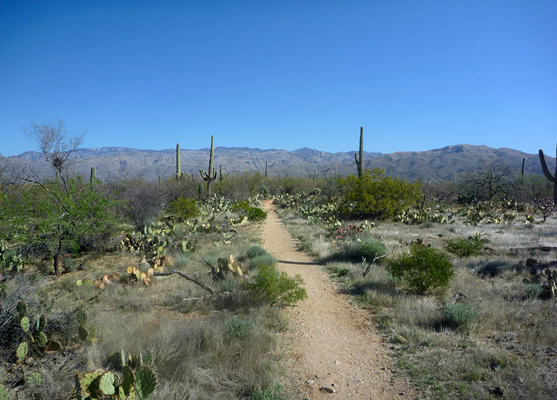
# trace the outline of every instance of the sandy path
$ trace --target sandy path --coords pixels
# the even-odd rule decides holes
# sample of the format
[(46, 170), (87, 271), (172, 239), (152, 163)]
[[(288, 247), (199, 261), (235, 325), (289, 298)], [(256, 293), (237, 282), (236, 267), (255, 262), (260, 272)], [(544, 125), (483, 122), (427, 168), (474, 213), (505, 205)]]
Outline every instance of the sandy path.
[[(306, 254), (296, 250), (296, 242), (290, 235), (270, 202), (264, 202), (264, 209), (269, 213), (263, 228), (264, 247), (279, 260), (278, 269), (292, 275), (301, 274), (308, 294), (308, 299), (287, 310), (291, 321), (286, 340), (288, 344), (287, 367), (297, 379), (297, 391), (302, 393), (302, 397), (313, 400), (320, 399), (407, 399), (411, 391), (409, 384), (401, 379), (395, 379), (396, 375), (384, 367), (391, 365), (392, 361), (387, 355), (387, 350), (380, 337), (372, 332), (366, 312), (351, 305), (345, 296), (339, 294), (325, 272)], [(334, 393), (328, 393), (325, 389), (334, 389)]]

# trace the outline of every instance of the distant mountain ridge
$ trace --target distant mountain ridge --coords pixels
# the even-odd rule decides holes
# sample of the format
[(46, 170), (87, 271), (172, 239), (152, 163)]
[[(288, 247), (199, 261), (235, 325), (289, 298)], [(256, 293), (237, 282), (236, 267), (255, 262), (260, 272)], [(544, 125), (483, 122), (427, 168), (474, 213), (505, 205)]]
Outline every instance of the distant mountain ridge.
[[(543, 174), (537, 154), (529, 154), (513, 149), (461, 144), (426, 151), (414, 152), (398, 152), (387, 154), (364, 152), (365, 168), (384, 168), (387, 174), (409, 180), (451, 179), (456, 175), (490, 163), (500, 163), (510, 167), (519, 174), (522, 163), (522, 158), (526, 159), (525, 171), (530, 174)], [(249, 172), (257, 172), (264, 174), (266, 161), (268, 165), (269, 176), (312, 176), (316, 173), (320, 176), (345, 175), (356, 172), (354, 152), (344, 152), (332, 153), (306, 148), (290, 151), (278, 149), (236, 148), (216, 147), (214, 155), (214, 164), (217, 169), (222, 166), (223, 172), (234, 174)], [(120, 147), (77, 149), (72, 156), (72, 171), (78, 175), (88, 176), (91, 167), (96, 166), (97, 177), (101, 179), (142, 178), (152, 180), (159, 177), (166, 178), (173, 176), (175, 172), (175, 149), (157, 150), (144, 150)], [(208, 169), (209, 148), (196, 150), (181, 150), (181, 167), (183, 173), (199, 177), (199, 169)], [(17, 156), (7, 158), (13, 162), (25, 165), (42, 177), (54, 175), (50, 165), (43, 160), (42, 154), (34, 151), (29, 151)], [(554, 159), (546, 156), (549, 162), (553, 163)]]

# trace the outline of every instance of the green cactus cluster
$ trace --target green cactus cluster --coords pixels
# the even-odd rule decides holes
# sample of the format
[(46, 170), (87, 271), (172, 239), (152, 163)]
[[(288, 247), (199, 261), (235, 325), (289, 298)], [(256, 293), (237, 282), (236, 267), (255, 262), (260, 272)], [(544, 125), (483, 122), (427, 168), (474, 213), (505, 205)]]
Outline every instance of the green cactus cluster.
[(62, 347), (60, 343), (54, 340), (49, 340), (46, 332), (47, 324), (47, 320), (45, 315), (36, 316), (35, 318), (30, 318), (27, 314), (27, 304), (20, 300), (15, 307), (19, 317), (19, 327), (23, 334), (24, 339), (18, 346), (16, 350), (16, 358), (19, 363), (24, 362), (31, 350), (32, 351), (42, 354), (46, 351), (59, 351)]
[(416, 225), (421, 224), (427, 222), (431, 222), (443, 224), (451, 224), (455, 222), (453, 218), (453, 214), (449, 214), (446, 218), (442, 213), (428, 209), (414, 210), (416, 209), (407, 209), (409, 210), (404, 210), (393, 218), (394, 221), (401, 222), (408, 225)]
[(175, 230), (175, 226), (171, 218), (164, 221), (158, 221), (147, 226), (141, 231), (130, 234), (126, 234), (125, 238), (121, 241), (120, 246), (122, 249), (126, 249), (132, 252), (136, 252), (143, 251), (148, 262), (152, 265), (163, 265), (167, 249), (174, 244), (175, 240), (174, 236)]
[(87, 328), (85, 326), (87, 322), (87, 314), (81, 310), (77, 310), (76, 317), (78, 324), (78, 337), (83, 343), (88, 345), (98, 340), (96, 336), (96, 331), (95, 327), (91, 327)]
[(218, 258), (216, 268), (209, 264), (211, 267), (213, 280), (221, 280), (225, 278), (225, 275), (229, 273), (236, 276), (243, 276), (242, 266), (240, 262), (236, 260), (233, 254), (230, 254), (228, 258)]
[(24, 265), (22, 257), (15, 251), (9, 248), (7, 244), (2, 240), (0, 240), (0, 270), (2, 270), (14, 273), (18, 272), (22, 269)]
[(76, 384), (74, 394), (70, 400), (120, 399), (132, 399), (143, 400), (147, 399), (155, 390), (157, 383), (157, 377), (153, 370), (147, 366), (143, 366), (135, 371), (128, 365), (124, 365), (120, 374), (111, 370), (98, 369), (94, 371), (84, 373), (76, 372)]

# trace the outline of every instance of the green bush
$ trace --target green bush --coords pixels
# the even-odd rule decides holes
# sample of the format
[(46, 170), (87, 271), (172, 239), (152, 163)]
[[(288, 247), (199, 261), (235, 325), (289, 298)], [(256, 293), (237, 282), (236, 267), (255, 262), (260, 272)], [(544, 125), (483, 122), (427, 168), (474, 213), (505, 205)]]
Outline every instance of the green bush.
[(379, 168), (371, 170), (365, 170), (363, 176), (359, 178), (354, 175), (350, 175), (345, 179), (339, 180), (345, 191), (339, 210), (348, 217), (357, 219), (374, 218), (381, 219), (392, 218), (406, 209), (412, 206), (415, 201), (420, 197), (421, 193), (419, 183), (408, 183), (396, 177), (384, 176), (385, 170)]
[(257, 207), (249, 207), (247, 211), (247, 216), (249, 221), (257, 222), (262, 221), (266, 219), (267, 215), (263, 210)]
[(487, 241), (487, 239), (482, 238), (478, 235), (473, 236), (469, 236), (468, 238), (461, 237), (454, 239), (446, 240), (446, 250), (451, 253), (456, 255), (459, 257), (467, 257), (476, 255), (480, 254), (484, 247), (484, 245)]
[(472, 322), (476, 319), (477, 313), (474, 307), (470, 305), (463, 303), (450, 303), (452, 304), (447, 304), (443, 312), (446, 324), (450, 327), (455, 329), (462, 328), (468, 328)]
[(335, 255), (335, 258), (341, 259), (354, 262), (361, 262), (364, 257), (369, 263), (376, 258), (383, 256), (386, 252), (385, 245), (368, 235), (363, 234), (361, 235), (357, 235), (352, 238), (343, 244), (340, 252)]
[(454, 266), (449, 260), (446, 254), (433, 248), (418, 244), (414, 244), (409, 252), (388, 260), (387, 267), (388, 272), (395, 278), (404, 280), (408, 284), (409, 288), (419, 293), (423, 293), (431, 289), (443, 289), (449, 284), (450, 280), (454, 274)]
[(260, 390), (259, 389), (255, 389), (248, 399), (251, 400), (283, 400), (286, 398), (281, 395), (281, 388), (279, 384), (275, 385), (275, 386)]
[(196, 217), (199, 213), (196, 200), (191, 198), (186, 198), (180, 197), (170, 202), (167, 207), (167, 211), (171, 214), (179, 218), (184, 220), (189, 219)]
[(265, 220), (267, 215), (263, 210), (257, 207), (251, 207), (248, 200), (242, 200), (244, 201), (239, 201), (235, 203), (231, 206), (231, 211), (237, 213), (241, 218), (245, 217), (250, 221), (256, 222)]
[(273, 266), (263, 266), (258, 269), (258, 273), (253, 280), (245, 283), (245, 288), (253, 293), (255, 297), (262, 301), (266, 302), (272, 305), (284, 306), (291, 305), (308, 297), (306, 290), (303, 286), (303, 281), (299, 274), (292, 278), (288, 277), (286, 273), (277, 271)]
[(249, 248), (246, 253), (249, 258), (254, 258), (258, 256), (266, 255), (270, 254), (263, 248), (258, 246), (253, 246)]
[(532, 300), (539, 298), (539, 296), (543, 293), (544, 289), (542, 285), (538, 283), (529, 283), (524, 285), (525, 294), (527, 299)]
[(276, 265), (277, 261), (271, 254), (268, 253), (264, 255), (257, 256), (250, 260), (248, 265), (250, 269), (258, 269), (262, 267), (268, 266), (273, 267)]
[(254, 326), (254, 322), (250, 318), (244, 317), (237, 315), (235, 315), (228, 318), (224, 323), (225, 331), (228, 337), (241, 340), (245, 340), (249, 337)]

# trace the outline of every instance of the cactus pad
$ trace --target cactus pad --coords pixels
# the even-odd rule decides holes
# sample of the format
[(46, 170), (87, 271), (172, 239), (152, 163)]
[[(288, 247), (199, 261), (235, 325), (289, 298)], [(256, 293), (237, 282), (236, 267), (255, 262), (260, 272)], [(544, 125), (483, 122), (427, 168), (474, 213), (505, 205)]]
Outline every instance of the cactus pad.
[(20, 324), (20, 326), (24, 332), (28, 333), (30, 326), (30, 322), (28, 317), (26, 316), (25, 316), (21, 319)]
[(143, 367), (136, 372), (136, 389), (139, 399), (147, 399), (150, 394), (155, 390), (157, 383), (157, 379), (155, 374), (150, 367)]
[(26, 315), (27, 310), (27, 306), (23, 301), (19, 301), (16, 306), (16, 309), (20, 316), (23, 317)]
[(23, 362), (27, 356), (28, 352), (28, 346), (27, 342), (21, 342), (16, 351), (16, 354), (18, 362)]
[(7, 388), (0, 384), (0, 400), (9, 400), (10, 398), (10, 394)]
[(115, 382), (116, 380), (115, 376), (112, 372), (108, 371), (103, 374), (100, 379), (99, 384), (99, 389), (102, 394), (107, 395), (113, 395), (115, 392)]

